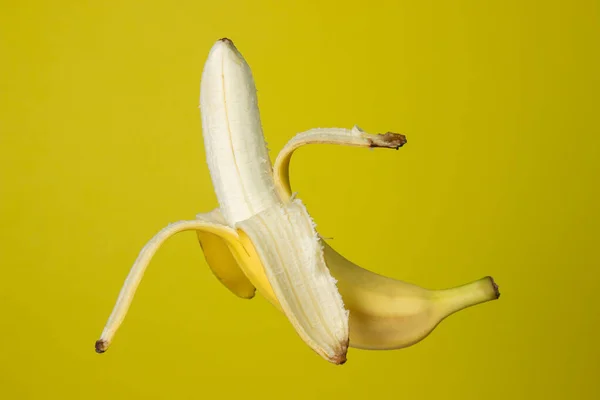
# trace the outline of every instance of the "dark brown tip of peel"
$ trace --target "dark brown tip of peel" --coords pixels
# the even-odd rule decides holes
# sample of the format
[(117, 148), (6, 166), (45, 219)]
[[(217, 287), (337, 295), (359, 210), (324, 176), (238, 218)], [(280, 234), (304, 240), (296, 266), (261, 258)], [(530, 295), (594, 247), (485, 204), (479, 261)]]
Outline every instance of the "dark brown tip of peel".
[(486, 277), (489, 279), (491, 283), (497, 299), (501, 296), (500, 295), (499, 287), (491, 276)]
[(393, 148), (397, 150), (408, 142), (405, 135), (391, 132), (388, 132), (384, 134), (375, 135), (368, 139), (369, 141), (369, 145), (371, 148), (378, 147)]
[(229, 44), (233, 44), (233, 41), (231, 39), (227, 38), (222, 38), (218, 40)]
[(338, 355), (337, 356), (331, 359), (331, 362), (337, 365), (342, 365), (346, 363), (347, 362), (347, 358), (346, 353)]
[(108, 343), (103, 340), (97, 340), (95, 343), (95, 351), (100, 354), (105, 352), (106, 351), (108, 347)]
[(349, 345), (349, 338), (346, 343), (342, 346), (341, 350), (335, 357), (331, 359), (331, 362), (337, 365), (342, 365), (346, 363), (347, 361), (347, 352)]

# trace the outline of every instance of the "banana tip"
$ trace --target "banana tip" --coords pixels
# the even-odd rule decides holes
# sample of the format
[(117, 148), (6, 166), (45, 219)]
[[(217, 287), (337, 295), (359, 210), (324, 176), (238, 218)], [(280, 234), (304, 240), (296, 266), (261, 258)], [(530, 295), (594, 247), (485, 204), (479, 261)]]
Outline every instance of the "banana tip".
[(490, 281), (496, 297), (497, 300), (500, 296), (499, 286), (497, 284), (494, 280), (493, 277), (489, 276), (488, 277), (488, 278)]
[(346, 363), (347, 361), (347, 357), (345, 353), (343, 354), (337, 355), (330, 360), (333, 363), (337, 365), (342, 365)]
[(379, 147), (396, 149), (397, 150), (406, 144), (407, 140), (405, 135), (391, 132), (384, 133), (386, 134), (373, 135), (367, 139), (369, 143), (369, 147), (374, 148)]
[(107, 342), (103, 340), (97, 340), (95, 343), (95, 351), (100, 354), (105, 352), (107, 350), (108, 346), (108, 342)]
[(340, 365), (344, 365), (347, 361), (347, 352), (349, 345), (349, 338), (343, 345), (339, 352), (334, 355), (330, 360), (333, 364)]

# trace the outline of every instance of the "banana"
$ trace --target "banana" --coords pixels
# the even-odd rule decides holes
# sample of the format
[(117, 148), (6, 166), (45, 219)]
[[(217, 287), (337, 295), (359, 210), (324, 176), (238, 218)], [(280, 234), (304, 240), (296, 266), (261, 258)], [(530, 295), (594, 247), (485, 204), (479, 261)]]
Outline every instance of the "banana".
[(295, 150), (307, 144), (329, 144), (377, 148), (401, 148), (406, 142), (404, 135), (393, 133), (372, 135), (355, 126), (351, 129), (335, 128), (317, 128), (298, 134), (288, 142), (272, 165), (264, 139), (253, 77), (250, 68), (230, 39), (219, 39), (210, 50), (202, 75), (200, 102), (203, 134), (209, 168), (219, 207), (211, 212), (197, 215), (195, 219), (175, 222), (160, 230), (142, 249), (130, 270), (95, 348), (98, 353), (106, 351), (123, 321), (137, 288), (152, 257), (166, 239), (180, 232), (191, 230), (196, 232), (207, 262), (216, 277), (235, 295), (248, 299), (253, 298), (256, 290), (285, 315), (301, 339), (316, 353), (333, 364), (345, 364), (348, 346), (364, 349), (397, 349), (412, 345), (423, 339), (446, 317), (462, 309), (498, 298), (498, 287), (490, 276), (452, 289), (432, 290), (373, 273), (356, 265), (339, 254), (318, 235), (315, 224), (302, 201), (292, 194), (289, 176), (289, 163)]

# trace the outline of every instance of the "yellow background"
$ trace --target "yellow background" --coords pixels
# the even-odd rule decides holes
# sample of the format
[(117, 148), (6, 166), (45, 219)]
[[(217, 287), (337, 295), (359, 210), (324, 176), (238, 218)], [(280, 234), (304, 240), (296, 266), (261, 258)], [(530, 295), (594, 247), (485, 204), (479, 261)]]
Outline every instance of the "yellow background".
[[(224, 2), (63, 1), (2, 1), (0, 16), (0, 399), (95, 399), (292, 398), (599, 399), (598, 299), (600, 218), (599, 89), (600, 8), (598, 1), (297, 1)], [(231, 38), (254, 69), (265, 132), (272, 156), (296, 133), (313, 127), (358, 125), (371, 132), (397, 131), (407, 135), (408, 145), (397, 151), (312, 146), (298, 152), (292, 163), (292, 186), (307, 204), (321, 231), (342, 254), (369, 269), (431, 288), (455, 286), (490, 274), (500, 283), (501, 299), (465, 310), (447, 319), (425, 341), (405, 350), (381, 352), (350, 350), (348, 363), (341, 367), (326, 363), (303, 344), (284, 317), (259, 296), (252, 301), (239, 300), (221, 286), (208, 269), (193, 233), (183, 233), (166, 243), (151, 264), (127, 318), (108, 353), (99, 356), (92, 350), (134, 258), (150, 236), (168, 223), (214, 209), (216, 203), (204, 158), (198, 105), (200, 72), (213, 41), (225, 36)]]

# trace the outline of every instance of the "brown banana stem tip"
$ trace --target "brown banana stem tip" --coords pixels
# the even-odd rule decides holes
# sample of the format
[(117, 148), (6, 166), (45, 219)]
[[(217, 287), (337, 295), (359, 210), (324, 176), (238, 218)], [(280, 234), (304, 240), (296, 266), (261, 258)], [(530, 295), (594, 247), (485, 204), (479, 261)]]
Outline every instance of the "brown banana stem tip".
[(391, 132), (388, 132), (384, 134), (375, 135), (368, 139), (370, 148), (378, 147), (393, 148), (397, 150), (408, 142), (405, 135)]
[(500, 294), (499, 287), (491, 276), (486, 277), (489, 279), (491, 283), (495, 293), (497, 300), (500, 296)]
[(100, 354), (105, 352), (107, 350), (108, 346), (108, 344), (103, 340), (97, 340), (95, 343), (95, 351)]

